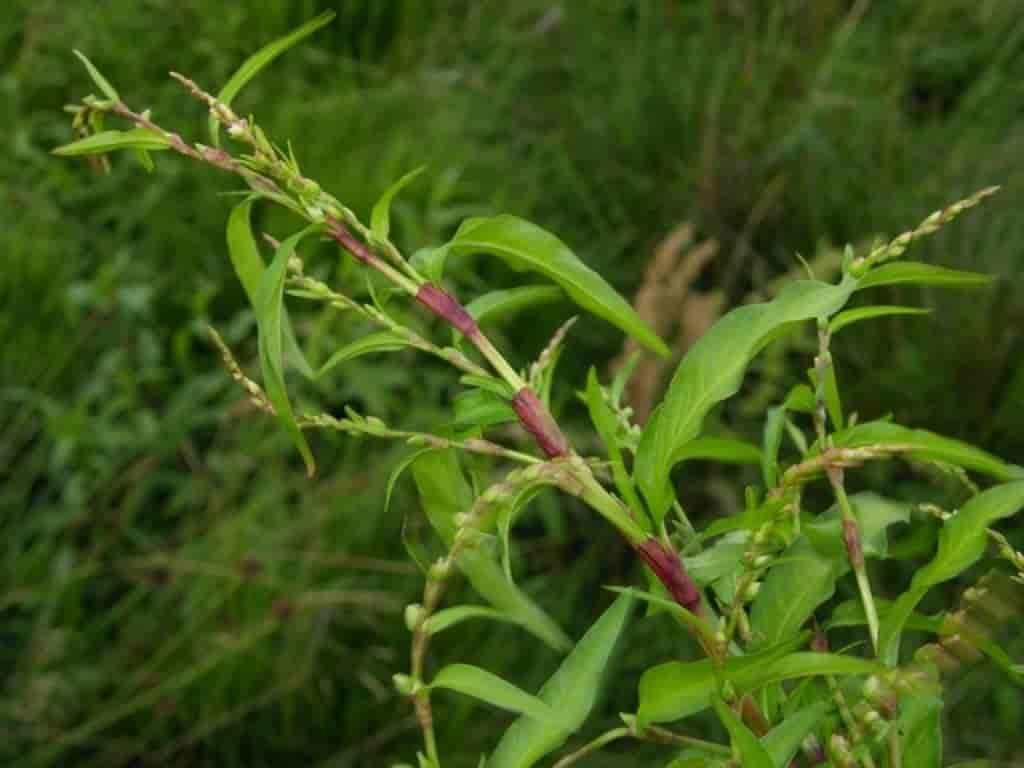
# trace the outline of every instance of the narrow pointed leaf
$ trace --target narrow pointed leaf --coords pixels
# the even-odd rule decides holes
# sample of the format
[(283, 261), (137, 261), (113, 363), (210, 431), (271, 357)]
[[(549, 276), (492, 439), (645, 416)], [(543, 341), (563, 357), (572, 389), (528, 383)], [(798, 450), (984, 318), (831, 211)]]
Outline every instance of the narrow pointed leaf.
[(886, 421), (870, 421), (836, 432), (833, 438), (835, 446), (853, 448), (873, 445), (898, 444), (912, 447), (910, 455), (919, 459), (939, 461), (976, 471), (1004, 482), (1015, 476), (1013, 470), (1008, 464), (997, 457), (963, 442), (920, 429), (912, 429)]
[[(268, 44), (249, 57), (230, 78), (217, 95), (217, 100), (226, 105), (230, 105), (235, 97), (248, 82), (275, 59), (297, 43), (331, 22), (335, 15), (332, 10), (323, 13), (286, 35)], [(209, 129), (213, 146), (219, 146), (219, 123), (212, 115), (209, 120)]]
[(315, 463), (307, 442), (296, 422), (284, 382), (283, 359), (283, 294), (288, 261), (294, 253), (297, 243), (313, 229), (308, 228), (282, 241), (273, 261), (263, 274), (257, 291), (255, 304), (259, 335), (259, 353), (264, 384), (269, 399), (279, 420), (292, 439), (306, 464), (308, 474), (312, 476), (315, 471)]
[(756, 445), (732, 438), (720, 437), (702, 437), (691, 441), (682, 446), (673, 456), (673, 463), (675, 464), (690, 460), (708, 460), (726, 463), (739, 464), (760, 464), (762, 456), (761, 449)]
[(594, 708), (616, 648), (630, 617), (633, 602), (631, 596), (625, 594), (619, 596), (592, 626), (539, 692), (538, 697), (560, 716), (556, 722), (547, 722), (531, 718), (521, 718), (512, 724), (502, 737), (487, 763), (488, 768), (528, 768), (564, 743), (568, 737), (582, 726)]
[(857, 286), (857, 290), (888, 285), (905, 284), (920, 284), (946, 286), (975, 286), (989, 284), (993, 279), (990, 275), (955, 270), (919, 262), (893, 262), (873, 269), (861, 278)]
[(729, 733), (734, 749), (739, 754), (743, 768), (774, 768), (771, 757), (755, 735), (724, 702), (720, 697), (716, 696), (713, 700), (713, 705), (717, 715)]
[(898, 725), (901, 736), (900, 745), (904, 765), (911, 765), (915, 768), (942, 768), (942, 700), (934, 696), (920, 695), (907, 698), (901, 701)]
[(585, 265), (564, 243), (552, 234), (531, 223), (513, 216), (503, 215), (492, 218), (468, 219), (459, 230), (449, 245), (453, 253), (465, 254), (478, 253), (491, 253), (503, 259), (514, 269), (539, 272), (560, 286), (577, 304), (617, 326), (660, 355), (667, 356), (669, 352), (665, 344), (622, 297), (598, 274)]
[[(252, 198), (247, 198), (233, 207), (228, 219), (226, 234), (229, 256), (236, 274), (250, 302), (255, 308), (257, 292), (264, 272), (265, 266), (252, 230), (251, 221)], [(298, 343), (286, 307), (282, 307), (282, 319), (284, 354), (285, 361), (306, 378), (313, 379), (314, 373)]]
[(899, 597), (887, 619), (880, 626), (879, 655), (887, 664), (894, 665), (898, 662), (900, 636), (908, 618), (931, 587), (956, 577), (980, 559), (987, 546), (987, 528), (996, 521), (1016, 514), (1024, 505), (1024, 479), (992, 487), (973, 497), (951, 518), (945, 522), (939, 536), (938, 550), (930, 562), (916, 572), (908, 590)]
[(331, 356), (315, 373), (315, 378), (320, 378), (340, 364), (364, 355), (381, 352), (394, 351), (410, 346), (408, 340), (399, 334), (388, 331), (373, 333), (352, 342), (335, 351)]
[(880, 305), (874, 306), (861, 307), (840, 312), (833, 318), (829, 325), (829, 330), (833, 334), (848, 326), (861, 321), (885, 316), (902, 315), (925, 315), (930, 314), (931, 310), (922, 308), (893, 305)]
[(83, 53), (77, 50), (73, 50), (74, 55), (82, 61), (94, 83), (108, 99), (116, 102), (120, 102), (120, 96), (109, 82)]
[(483, 619), (511, 623), (516, 623), (513, 618), (502, 612), (485, 606), (471, 605), (460, 605), (438, 611), (430, 616), (424, 624), (424, 630), (430, 634), (435, 635), (449, 628), (468, 620)]
[(125, 149), (155, 151), (169, 149), (170, 141), (160, 134), (145, 128), (137, 128), (126, 131), (111, 130), (103, 131), (57, 148), (52, 150), (53, 154), (61, 156), (72, 156), (101, 154)]
[(671, 503), (669, 475), (677, 456), (691, 440), (698, 437), (705, 417), (713, 407), (738, 391), (746, 367), (762, 346), (763, 340), (775, 331), (796, 322), (834, 314), (843, 306), (857, 285), (857, 281), (847, 277), (839, 286), (808, 280), (798, 281), (787, 286), (770, 302), (745, 306), (733, 310), (720, 319), (687, 353), (675, 373), (663, 403), (652, 416), (644, 431), (636, 461), (635, 475), (657, 521), (662, 520)]
[(371, 214), (371, 229), (378, 238), (385, 240), (390, 236), (390, 206), (395, 195), (419, 176), (425, 170), (426, 166), (420, 166), (404, 175), (391, 185), (381, 196), (373, 207)]
[(481, 668), (465, 664), (452, 664), (441, 669), (430, 683), (430, 687), (449, 689), (480, 700), (502, 709), (522, 714), (541, 723), (551, 724), (559, 720), (558, 714), (540, 699), (523, 691), (518, 687), (498, 676)]

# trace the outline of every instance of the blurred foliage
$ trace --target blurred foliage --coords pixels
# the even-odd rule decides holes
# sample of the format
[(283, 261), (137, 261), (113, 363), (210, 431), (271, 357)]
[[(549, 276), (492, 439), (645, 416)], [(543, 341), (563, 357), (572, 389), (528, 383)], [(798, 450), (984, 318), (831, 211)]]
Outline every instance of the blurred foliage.
[[(394, 205), (396, 240), (410, 250), (443, 240), (464, 216), (501, 211), (525, 215), (560, 236), (628, 295), (636, 288), (656, 243), (683, 221), (721, 246), (700, 281), (735, 302), (795, 266), (794, 256), (901, 231), (937, 207), (993, 182), (1006, 185), (995, 200), (918, 248), (921, 260), (1001, 275), (996, 287), (967, 295), (895, 290), (891, 299), (934, 307), (930, 320), (894, 318), (849, 331), (835, 351), (847, 406), (871, 418), (892, 410), (906, 423), (965, 439), (1011, 459), (1024, 455), (1024, 120), (1024, 4), (1018, 0), (745, 3), (735, 0), (416, 0), (325, 2), (286, 0), (224, 4), (193, 0), (16, 0), (0, 22), (3, 264), (0, 279), (0, 520), (3, 535), (0, 598), (0, 760), (8, 764), (73, 765), (379, 765), (408, 750), (415, 726), (388, 678), (406, 665), (401, 608), (418, 590), (419, 575), (405, 564), (400, 530), (416, 531), (417, 511), (402, 484), (387, 516), (380, 503), (388, 471), (401, 454), (390, 446), (317, 436), (320, 477), (308, 483), (278, 428), (245, 407), (202, 332), (212, 322), (254, 369), (254, 321), (226, 258), (223, 231), (231, 186), (208, 170), (162, 155), (152, 176), (122, 157), (108, 177), (48, 153), (71, 137), (60, 108), (90, 88), (71, 48), (84, 50), (132, 102), (200, 141), (204, 114), (165, 74), (174, 68), (215, 90), (256, 47), (331, 6), (340, 18), (248, 86), (236, 105), (256, 111), (272, 135), (293, 141), (303, 167), (362, 215), (395, 177), (424, 161), (430, 168)], [(576, 634), (596, 616), (599, 584), (632, 578), (633, 558), (581, 510), (550, 498), (518, 546), (525, 584)], [(400, 426), (437, 423), (457, 384), (447, 370), (404, 352), (357, 362), (320, 386), (332, 407), (350, 403)], [(1019, 760), (1021, 693), (982, 668), (963, 683), (955, 721), (985, 720), (984, 732), (951, 724), (949, 754)], [(516, 670), (525, 688), (544, 679), (553, 659), (513, 628), (475, 627), (449, 640), (448, 651), (498, 672)], [(598, 321), (577, 325), (562, 365), (581, 386), (586, 365), (614, 357), (622, 339)], [(689, 471), (684, 494), (692, 508), (722, 514), (741, 496), (742, 474)], [(526, 364), (570, 310), (556, 304), (498, 334), (517, 364)], [(364, 329), (295, 307), (299, 334), (316, 362)], [(462, 740), (468, 765), (496, 736), (453, 697), (444, 710), (440, 738)], [(624, 675), (672, 652), (651, 621), (635, 626)], [(463, 297), (518, 279), (494, 265), (475, 264), (457, 279)], [(359, 285), (359, 272), (328, 249), (307, 258), (323, 278)], [(785, 387), (807, 359), (793, 350), (761, 372)], [(273, 213), (258, 225), (280, 236), (290, 223)], [(633, 690), (621, 690), (607, 711), (630, 710)], [(592, 764), (627, 764), (613, 752)], [(570, 421), (579, 408), (560, 392)]]

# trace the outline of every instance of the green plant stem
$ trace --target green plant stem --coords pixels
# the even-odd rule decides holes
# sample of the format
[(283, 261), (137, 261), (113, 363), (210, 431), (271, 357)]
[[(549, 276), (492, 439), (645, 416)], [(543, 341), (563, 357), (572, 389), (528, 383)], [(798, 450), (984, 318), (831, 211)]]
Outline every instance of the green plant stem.
[(636, 738), (654, 743), (685, 748), (693, 748), (702, 750), (709, 753), (727, 757), (731, 755), (731, 749), (723, 745), (693, 737), (682, 735), (658, 726), (648, 725), (641, 731), (635, 733)]
[(843, 483), (842, 470), (830, 469), (827, 473), (840, 509), (850, 562), (855, 574), (868, 625), (873, 648), (877, 655), (878, 649), (879, 620), (860, 542), (859, 525)]
[(581, 748), (561, 759), (552, 766), (552, 768), (567, 768), (590, 754), (601, 749), (605, 746), (620, 739), (631, 736), (630, 730), (624, 726), (611, 730), (599, 736)]

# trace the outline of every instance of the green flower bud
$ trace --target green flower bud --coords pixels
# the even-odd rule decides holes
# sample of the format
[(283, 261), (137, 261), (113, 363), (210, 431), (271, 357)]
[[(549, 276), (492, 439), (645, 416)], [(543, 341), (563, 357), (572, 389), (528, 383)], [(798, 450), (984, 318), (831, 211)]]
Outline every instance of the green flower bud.
[(413, 603), (406, 606), (404, 612), (404, 618), (407, 629), (411, 632), (417, 631), (423, 619), (424, 613), (424, 609), (422, 605), (418, 603)]

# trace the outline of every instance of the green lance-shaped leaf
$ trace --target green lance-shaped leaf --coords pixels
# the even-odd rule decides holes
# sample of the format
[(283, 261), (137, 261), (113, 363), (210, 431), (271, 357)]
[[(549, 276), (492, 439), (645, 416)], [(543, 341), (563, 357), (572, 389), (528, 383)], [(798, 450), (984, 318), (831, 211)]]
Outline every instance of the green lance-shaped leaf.
[(753, 444), (733, 438), (708, 436), (695, 439), (686, 444), (676, 453), (675, 462), (679, 463), (690, 460), (709, 460), (723, 463), (740, 464), (760, 464), (762, 456), (761, 448)]
[(656, 520), (660, 522), (671, 504), (669, 473), (688, 443), (698, 437), (704, 418), (713, 407), (738, 391), (746, 367), (763, 345), (764, 340), (777, 330), (796, 322), (833, 314), (843, 306), (857, 285), (856, 279), (846, 278), (838, 286), (811, 280), (798, 281), (787, 286), (770, 302), (745, 306), (733, 310), (720, 319), (688, 352), (676, 370), (664, 401), (653, 415), (643, 433), (636, 461), (635, 475)]
[(725, 703), (720, 697), (715, 696), (712, 702), (716, 713), (728, 732), (734, 749), (741, 759), (741, 764), (746, 768), (774, 768), (771, 756), (755, 735)]
[(294, 253), (298, 242), (315, 228), (309, 227), (282, 242), (272, 262), (262, 275), (257, 292), (255, 304), (258, 327), (259, 351), (262, 374), (267, 395), (279, 420), (285, 428), (305, 461), (308, 473), (311, 477), (315, 471), (315, 462), (305, 438), (297, 424), (290, 403), (284, 381), (283, 363), (283, 294), (288, 261)]
[(546, 705), (559, 714), (558, 721), (545, 721), (523, 716), (512, 724), (504, 734), (487, 762), (487, 768), (528, 768), (564, 743), (569, 736), (583, 725), (596, 704), (609, 666), (632, 611), (633, 600), (629, 594), (621, 594), (592, 626), (541, 689), (538, 696)]
[(413, 181), (425, 170), (426, 166), (421, 166), (403, 175), (385, 191), (374, 205), (371, 214), (371, 229), (374, 235), (382, 240), (386, 240), (390, 233), (390, 209), (392, 201), (396, 194)]
[(955, 515), (945, 522), (940, 533), (937, 552), (931, 561), (915, 573), (910, 588), (897, 599), (891, 612), (880, 628), (879, 655), (889, 666), (898, 663), (900, 635), (908, 618), (931, 587), (954, 578), (980, 559), (987, 547), (987, 528), (996, 521), (1016, 514), (1024, 505), (1024, 479), (992, 487), (970, 499)]
[(910, 455), (916, 458), (943, 462), (982, 473), (1002, 482), (1009, 480), (1015, 476), (1012, 467), (997, 457), (963, 442), (920, 429), (912, 429), (886, 421), (870, 421), (834, 433), (833, 440), (836, 447), (853, 448), (881, 444), (898, 444), (911, 447)]
[[(730, 681), (740, 693), (753, 691), (765, 686), (791, 679), (824, 675), (866, 675), (884, 672), (884, 667), (876, 662), (838, 654), (806, 652), (787, 653), (791, 649), (804, 642), (804, 636), (757, 653), (726, 659), (723, 665), (722, 679)], [(669, 662), (651, 668), (644, 672), (640, 680), (638, 721), (642, 724), (674, 721), (702, 711), (710, 706), (720, 684), (710, 659), (693, 662)]]
[[(297, 43), (331, 22), (336, 15), (332, 10), (323, 13), (286, 35), (266, 45), (246, 59), (230, 78), (217, 95), (217, 100), (228, 107), (235, 97), (248, 82), (275, 59)], [(209, 129), (213, 146), (219, 146), (219, 123), (212, 114), (209, 119)]]
[(446, 666), (440, 670), (430, 683), (430, 689), (442, 688), (455, 691), (480, 700), (502, 709), (521, 714), (542, 723), (554, 723), (560, 720), (559, 714), (539, 698), (527, 693), (513, 684), (496, 675), (481, 668), (470, 665), (457, 663)]
[(925, 315), (930, 314), (931, 310), (922, 308), (893, 305), (876, 305), (846, 310), (837, 314), (829, 324), (829, 331), (833, 334), (846, 327), (862, 321), (886, 316), (903, 315)]
[(61, 156), (74, 156), (102, 154), (123, 149), (154, 151), (169, 149), (170, 141), (161, 134), (145, 128), (137, 128), (126, 131), (111, 130), (103, 131), (52, 150), (53, 154)]
[(771, 568), (751, 608), (751, 624), (756, 634), (763, 635), (767, 644), (775, 644), (797, 633), (817, 608), (835, 593), (836, 568), (832, 559), (822, 556), (803, 537), (799, 537), (784, 553), (779, 564)]
[(789, 715), (780, 723), (761, 738), (761, 744), (770, 757), (772, 765), (776, 768), (786, 768), (797, 753), (804, 739), (819, 723), (831, 708), (831, 703), (822, 701), (811, 704)]
[(917, 284), (947, 286), (975, 286), (989, 284), (993, 279), (990, 275), (954, 270), (920, 262), (892, 262), (878, 267), (870, 271), (859, 280), (857, 290), (889, 285), (904, 284)]
[(598, 274), (585, 265), (561, 240), (545, 230), (525, 220), (509, 215), (503, 215), (491, 218), (476, 218), (465, 221), (447, 247), (455, 254), (490, 253), (500, 257), (516, 270), (540, 272), (557, 284), (580, 306), (615, 325), (660, 355), (667, 356), (669, 352), (665, 344), (622, 297)]
[[(226, 234), (229, 256), (236, 274), (250, 302), (255, 308), (257, 293), (265, 268), (251, 225), (251, 212), (254, 198), (247, 198), (233, 207), (228, 219)], [(286, 307), (282, 307), (282, 320), (284, 353), (285, 361), (306, 378), (314, 378), (314, 373), (298, 343)]]
[(395, 351), (409, 346), (408, 340), (400, 334), (388, 331), (383, 331), (370, 334), (354, 341), (335, 351), (330, 357), (315, 373), (315, 378), (320, 378), (340, 364), (367, 354), (391, 351)]
[[(571, 645), (569, 638), (553, 619), (527, 595), (506, 578), (500, 566), (489, 553), (481, 549), (471, 549), (460, 554), (457, 565), (478, 594), (499, 611), (554, 649), (565, 652)], [(459, 465), (457, 453), (452, 449), (429, 451), (417, 456), (410, 466), (427, 519), (446, 547), (451, 546), (456, 530), (454, 515), (468, 511), (474, 502), (472, 490)]]
[[(544, 285), (529, 285), (509, 289), (497, 290), (486, 293), (472, 300), (466, 307), (467, 312), (481, 325), (492, 323), (538, 305), (561, 301), (564, 297), (563, 291), (556, 286)], [(453, 338), (457, 341), (463, 336), (453, 328)]]
[(595, 368), (591, 368), (588, 374), (587, 387), (584, 396), (591, 420), (607, 449), (615, 484), (627, 505), (647, 532), (651, 530), (649, 522), (646, 517), (646, 511), (636, 493), (632, 478), (625, 467), (623, 456), (617, 436), (620, 423), (604, 398)]
[(73, 50), (74, 55), (82, 61), (94, 83), (107, 98), (115, 102), (119, 102), (120, 98), (119, 94), (110, 83), (100, 72), (84, 54), (77, 50)]
[(430, 616), (423, 624), (424, 631), (431, 635), (437, 634), (466, 621), (476, 619), (483, 619), (504, 622), (516, 623), (511, 617), (493, 608), (476, 605), (460, 605), (438, 611)]

